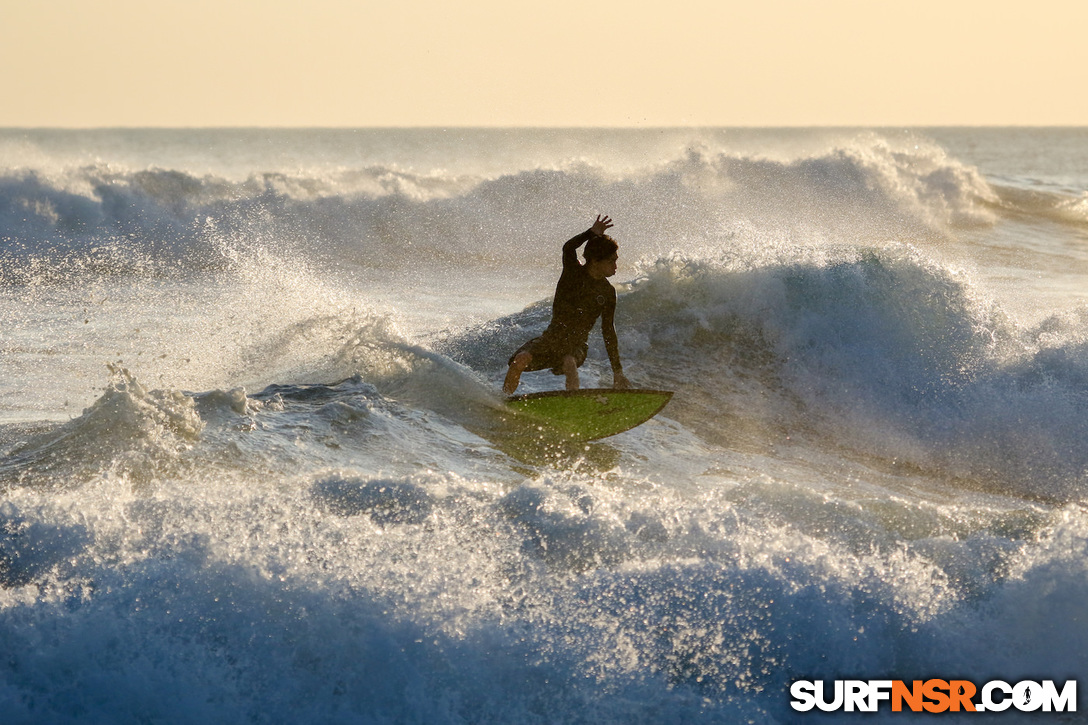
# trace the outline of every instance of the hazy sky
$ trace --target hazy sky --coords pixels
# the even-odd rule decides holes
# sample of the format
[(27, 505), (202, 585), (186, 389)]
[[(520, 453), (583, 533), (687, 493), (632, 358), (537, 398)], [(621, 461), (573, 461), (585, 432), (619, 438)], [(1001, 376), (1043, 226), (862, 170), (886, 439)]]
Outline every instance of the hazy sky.
[(500, 0), (0, 0), (0, 126), (541, 126), (1088, 125), (1088, 0), (749, 0), (593, 0), (532, 2)]

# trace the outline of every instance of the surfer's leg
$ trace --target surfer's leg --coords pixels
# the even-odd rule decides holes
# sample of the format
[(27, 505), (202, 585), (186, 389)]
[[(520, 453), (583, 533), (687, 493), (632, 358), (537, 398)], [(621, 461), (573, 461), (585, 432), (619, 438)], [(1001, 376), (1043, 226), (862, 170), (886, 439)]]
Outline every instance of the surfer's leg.
[(514, 393), (519, 385), (521, 375), (532, 362), (532, 354), (526, 351), (521, 351), (514, 356), (510, 363), (503, 387), (503, 392), (509, 395)]
[(563, 359), (563, 371), (566, 377), (566, 390), (570, 391), (579, 389), (580, 385), (578, 370), (578, 360), (572, 355), (566, 355)]

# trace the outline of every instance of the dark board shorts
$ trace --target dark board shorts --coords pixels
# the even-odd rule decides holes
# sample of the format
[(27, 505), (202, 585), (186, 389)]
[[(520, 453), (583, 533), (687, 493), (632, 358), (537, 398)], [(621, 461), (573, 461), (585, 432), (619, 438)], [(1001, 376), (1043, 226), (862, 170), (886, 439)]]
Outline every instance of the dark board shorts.
[(563, 358), (568, 354), (574, 357), (579, 368), (585, 362), (588, 352), (588, 343), (572, 343), (545, 334), (530, 340), (523, 345), (509, 358), (508, 365), (513, 363), (514, 357), (523, 352), (529, 352), (532, 356), (532, 361), (525, 371), (537, 371), (549, 368), (554, 375), (563, 375)]

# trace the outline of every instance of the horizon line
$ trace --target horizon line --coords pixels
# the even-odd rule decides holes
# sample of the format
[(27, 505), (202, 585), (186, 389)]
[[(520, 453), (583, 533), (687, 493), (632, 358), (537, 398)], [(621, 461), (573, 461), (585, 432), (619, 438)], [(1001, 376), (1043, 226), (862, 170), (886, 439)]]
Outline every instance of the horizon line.
[(144, 125), (110, 124), (81, 126), (51, 125), (0, 125), (0, 131), (30, 131), (37, 130), (60, 131), (184, 130), (319, 130), (357, 131), (364, 130), (418, 130), (581, 131), (595, 130), (610, 131), (697, 130), (877, 130), (946, 129), (1088, 129), (1088, 124), (1013, 124), (993, 123), (971, 124), (938, 124), (812, 124), (753, 125), (749, 124), (732, 125), (696, 124), (662, 125), (474, 125), (467, 124), (371, 125), (253, 125), (248, 124), (206, 125)]

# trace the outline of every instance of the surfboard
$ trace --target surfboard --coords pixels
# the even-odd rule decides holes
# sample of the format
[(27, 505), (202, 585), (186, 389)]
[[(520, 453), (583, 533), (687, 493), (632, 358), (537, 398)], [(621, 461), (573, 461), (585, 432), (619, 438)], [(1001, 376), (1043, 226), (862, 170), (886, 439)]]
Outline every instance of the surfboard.
[(505, 402), (516, 414), (571, 438), (582, 441), (590, 441), (611, 436), (631, 429), (647, 421), (661, 411), (672, 397), (673, 392), (644, 389), (591, 388), (573, 391), (559, 390), (511, 396)]

